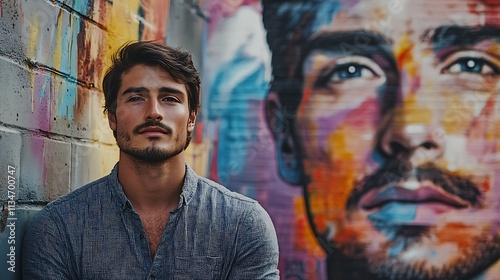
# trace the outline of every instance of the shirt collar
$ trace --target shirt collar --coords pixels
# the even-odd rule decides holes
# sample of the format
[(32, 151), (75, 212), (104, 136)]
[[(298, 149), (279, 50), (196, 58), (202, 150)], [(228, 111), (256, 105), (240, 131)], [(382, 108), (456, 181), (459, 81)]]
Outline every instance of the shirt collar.
[(191, 169), (189, 165), (186, 164), (186, 172), (184, 182), (182, 189), (182, 192), (180, 196), (180, 203), (182, 203), (186, 206), (189, 205), (189, 204), (193, 197), (196, 191), (196, 189), (198, 185), (198, 177), (195, 172)]
[[(198, 177), (194, 171), (186, 163), (186, 172), (183, 185), (178, 208), (179, 207), (184, 206), (188, 206), (195, 193), (198, 183)], [(118, 205), (123, 212), (128, 207), (133, 208), (129, 200), (124, 193), (123, 188), (118, 179), (118, 169), (119, 163), (116, 163), (108, 177), (108, 182), (116, 196)]]

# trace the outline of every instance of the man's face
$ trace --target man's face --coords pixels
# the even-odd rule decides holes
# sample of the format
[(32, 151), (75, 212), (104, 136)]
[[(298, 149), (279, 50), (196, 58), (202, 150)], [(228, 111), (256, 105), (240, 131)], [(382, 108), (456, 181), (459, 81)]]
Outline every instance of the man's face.
[(122, 75), (122, 83), (117, 95), (116, 113), (109, 112), (108, 116), (111, 129), (116, 132), (118, 145), (121, 151), (122, 156), (128, 156), (144, 162), (159, 163), (179, 154), (185, 149), (188, 135), (193, 131), (196, 115), (189, 112), (186, 86), (173, 80), (169, 74), (161, 68), (142, 65), (136, 65)]
[(302, 151), (304, 171), (307, 182), (305, 193), (312, 226), (327, 252), (332, 248), (349, 259), (366, 261), (370, 271), (384, 279), (404, 279), (417, 275), (427, 279), (435, 278), (446, 279), (474, 275), (494, 263), (500, 255), (500, 4), (493, 1), (359, 1), (337, 14), (329, 26), (325, 26), (310, 39), (329, 43), (322, 47), (318, 45), (309, 52), (303, 64), (303, 95), (295, 120), (296, 149)]

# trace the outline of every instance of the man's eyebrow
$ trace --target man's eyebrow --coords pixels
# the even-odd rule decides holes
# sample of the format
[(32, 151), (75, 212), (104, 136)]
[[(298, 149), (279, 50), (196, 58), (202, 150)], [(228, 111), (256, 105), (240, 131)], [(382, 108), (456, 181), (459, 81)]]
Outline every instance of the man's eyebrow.
[(158, 90), (161, 92), (166, 93), (178, 94), (182, 94), (180, 95), (184, 94), (184, 92), (178, 89), (170, 87), (162, 87)]
[[(131, 93), (143, 93), (150, 92), (148, 91), (150, 90), (145, 87), (130, 87), (123, 91), (122, 95), (128, 94)], [(161, 92), (165, 93), (182, 94), (184, 93), (182, 91), (175, 88), (169, 87), (162, 87), (158, 90)]]
[(443, 48), (454, 46), (471, 46), (486, 40), (491, 40), (500, 41), (500, 29), (499, 27), (487, 25), (474, 27), (468, 26), (449, 25), (447, 26), (442, 26), (432, 29), (427, 30), (422, 37), (422, 42), (429, 42), (436, 47)]
[(123, 90), (122, 96), (123, 95), (130, 93), (142, 93), (150, 91), (147, 88), (143, 87), (131, 87), (127, 88), (124, 92)]

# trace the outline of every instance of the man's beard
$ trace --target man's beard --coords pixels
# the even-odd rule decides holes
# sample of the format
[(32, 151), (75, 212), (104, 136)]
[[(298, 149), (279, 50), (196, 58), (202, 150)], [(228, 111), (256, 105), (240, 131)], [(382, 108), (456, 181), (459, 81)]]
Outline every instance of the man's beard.
[[(392, 224), (381, 221), (369, 220), (373, 229), (387, 237), (385, 244), (376, 251), (369, 252), (368, 248), (371, 244), (369, 240), (362, 243), (358, 237), (352, 237), (349, 241), (342, 243), (337, 243), (326, 236), (320, 236), (323, 245), (330, 244), (326, 249), (329, 254), (328, 258), (329, 278), (334, 279), (469, 279), (481, 273), (494, 263), (500, 259), (500, 232), (492, 233), (493, 229), (486, 226), (478, 230), (471, 242), (471, 246), (452, 254), (456, 254), (456, 258), (450, 259), (441, 265), (432, 266), (432, 262), (426, 259), (420, 260), (402, 259), (401, 253), (389, 254), (389, 250), (397, 248), (399, 252), (414, 250), (420, 246), (424, 247), (436, 241), (436, 227), (431, 225), (418, 225)], [(482, 192), (470, 177), (460, 176), (443, 170), (431, 164), (428, 164), (414, 168), (407, 166), (406, 170), (400, 170), (404, 163), (395, 161), (386, 163), (378, 172), (363, 179), (352, 192), (346, 204), (346, 213), (354, 213), (359, 210), (359, 203), (362, 197), (370, 191), (413, 177), (420, 181), (429, 180), (448, 193), (459, 197), (479, 209), (483, 206)]]
[(119, 144), (118, 146), (122, 152), (131, 156), (137, 160), (145, 163), (154, 164), (158, 164), (164, 162), (169, 159), (179, 154), (184, 150), (183, 147), (176, 147), (176, 149), (169, 151), (163, 150), (156, 147), (148, 147), (144, 149), (132, 148), (133, 147), (122, 146)]
[[(125, 132), (119, 132), (117, 136), (117, 144), (121, 151), (139, 161), (144, 163), (153, 164), (159, 164), (183, 152), (189, 145), (191, 138), (191, 134), (187, 132), (186, 140), (182, 143), (178, 142), (180, 138), (178, 136), (171, 140), (174, 144), (174, 150), (169, 150), (161, 149), (155, 146), (150, 146), (143, 149), (128, 146), (126, 143), (130, 142), (131, 138), (130, 134)], [(139, 131), (150, 126), (156, 126), (165, 130), (166, 134), (173, 136), (173, 130), (169, 127), (159, 122), (147, 121), (133, 129), (133, 134), (139, 134)], [(157, 140), (149, 140), (153, 142)]]

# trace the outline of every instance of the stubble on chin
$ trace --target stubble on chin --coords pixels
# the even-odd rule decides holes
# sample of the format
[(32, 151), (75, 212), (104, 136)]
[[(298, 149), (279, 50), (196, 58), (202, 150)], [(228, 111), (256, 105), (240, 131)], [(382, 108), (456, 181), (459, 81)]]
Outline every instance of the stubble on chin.
[(184, 142), (181, 141), (181, 137), (177, 135), (171, 140), (174, 144), (172, 149), (161, 148), (156, 145), (157, 139), (149, 139), (150, 143), (149, 142), (150, 146), (143, 148), (139, 148), (130, 146), (131, 140), (131, 136), (129, 133), (121, 131), (123, 132), (118, 133), (117, 144), (121, 152), (125, 153), (135, 160), (141, 163), (147, 164), (151, 164), (155, 165), (163, 163), (173, 157), (179, 154), (185, 150), (187, 140)]
[(343, 230), (335, 237), (333, 244), (336, 249), (333, 254), (338, 254), (341, 259), (352, 265), (349, 269), (353, 267), (366, 267), (368, 275), (373, 275), (373, 279), (469, 279), (483, 272), (500, 259), (500, 233), (491, 235), (491, 230), (484, 228), (475, 231), (475, 235), (465, 236), (466, 245), (460, 244), (455, 240), (445, 240), (442, 235), (443, 229), (438, 229), (434, 226), (412, 226), (390, 225), (361, 219), (361, 215), (342, 223)]

